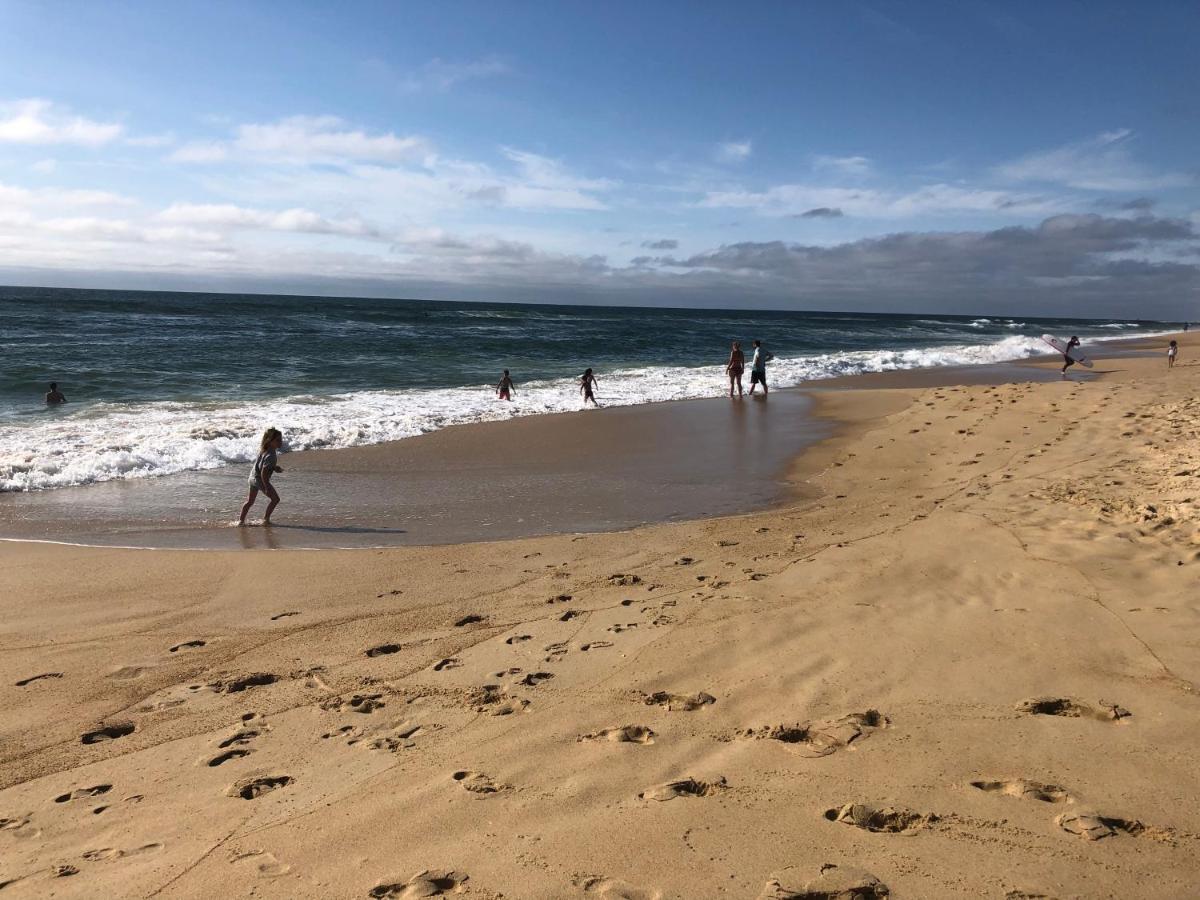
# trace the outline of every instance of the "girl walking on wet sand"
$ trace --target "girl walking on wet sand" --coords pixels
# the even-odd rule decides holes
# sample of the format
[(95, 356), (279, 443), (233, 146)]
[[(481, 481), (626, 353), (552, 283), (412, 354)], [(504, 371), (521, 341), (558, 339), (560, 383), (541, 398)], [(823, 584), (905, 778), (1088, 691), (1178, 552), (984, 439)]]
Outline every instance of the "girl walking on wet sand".
[(282, 447), (282, 434), (277, 428), (268, 428), (263, 434), (260, 445), (260, 450), (249, 477), (249, 495), (241, 510), (238, 525), (244, 527), (247, 514), (255, 503), (259, 492), (266, 494), (270, 501), (266, 509), (262, 525), (267, 526), (271, 525), (270, 518), (272, 513), (280, 501), (279, 495), (271, 483), (272, 475), (284, 471), (277, 463), (277, 451)]
[(730, 381), (729, 397), (733, 398), (735, 385), (739, 399), (743, 396), (742, 377), (744, 370), (745, 359), (739, 341), (733, 341), (730, 356), (725, 369)]
[(515, 394), (515, 385), (509, 374), (509, 370), (505, 369), (499, 382), (496, 387), (498, 399), (510, 401)]
[(588, 401), (592, 402), (594, 406), (599, 407), (593, 392), (598, 383), (591, 368), (587, 368), (580, 379), (581, 391), (583, 395), (583, 401), (585, 406)]

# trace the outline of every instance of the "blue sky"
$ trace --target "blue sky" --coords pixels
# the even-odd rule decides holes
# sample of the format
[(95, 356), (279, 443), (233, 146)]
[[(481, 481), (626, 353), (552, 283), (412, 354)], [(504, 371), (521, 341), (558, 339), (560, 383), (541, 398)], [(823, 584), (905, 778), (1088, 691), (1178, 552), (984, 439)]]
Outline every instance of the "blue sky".
[(1200, 107), (1194, 51), (1200, 28), (1196, 3), (683, 3), (73, 3), (0, 1), (0, 283), (348, 293), (498, 300), (1194, 317), (1200, 282)]

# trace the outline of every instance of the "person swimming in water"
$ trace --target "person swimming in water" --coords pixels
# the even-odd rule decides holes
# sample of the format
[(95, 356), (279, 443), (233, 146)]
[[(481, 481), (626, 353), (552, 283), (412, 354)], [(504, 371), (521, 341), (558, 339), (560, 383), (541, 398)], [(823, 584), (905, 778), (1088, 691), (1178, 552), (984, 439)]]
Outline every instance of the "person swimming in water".
[(583, 401), (585, 406), (588, 401), (592, 402), (594, 406), (598, 407), (598, 403), (596, 400), (593, 392), (594, 388), (598, 383), (591, 368), (587, 368), (580, 379), (581, 392), (583, 395)]
[(45, 396), (45, 403), (48, 405), (58, 405), (66, 402), (67, 397), (59, 390), (56, 382), (49, 383), (49, 390)]

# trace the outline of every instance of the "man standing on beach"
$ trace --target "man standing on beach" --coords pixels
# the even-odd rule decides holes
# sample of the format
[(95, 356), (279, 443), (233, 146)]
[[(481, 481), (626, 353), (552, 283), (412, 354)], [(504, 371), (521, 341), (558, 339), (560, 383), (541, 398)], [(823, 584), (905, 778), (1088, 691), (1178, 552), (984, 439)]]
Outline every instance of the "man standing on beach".
[(766, 363), (774, 358), (772, 354), (764, 349), (759, 340), (753, 340), (754, 352), (752, 364), (750, 395), (754, 394), (756, 385), (762, 384), (764, 397), (768, 392), (766, 373)]
[(1069, 353), (1081, 344), (1077, 336), (1072, 336), (1066, 346), (1066, 349), (1063, 355), (1065, 361), (1061, 371), (1063, 378), (1067, 378), (1066, 373), (1068, 368), (1076, 364), (1076, 362)]
[(66, 396), (59, 390), (56, 381), (49, 384), (50, 389), (45, 396), (45, 403), (48, 405), (58, 405), (66, 402)]

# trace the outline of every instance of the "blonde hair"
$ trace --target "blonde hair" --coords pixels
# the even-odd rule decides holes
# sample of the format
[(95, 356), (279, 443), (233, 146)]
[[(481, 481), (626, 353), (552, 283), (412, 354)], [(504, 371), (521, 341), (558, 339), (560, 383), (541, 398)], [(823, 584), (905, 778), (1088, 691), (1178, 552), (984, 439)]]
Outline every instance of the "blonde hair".
[(282, 433), (277, 429), (273, 427), (265, 429), (260, 444), (260, 452), (266, 452), (271, 442), (277, 438), (282, 439)]

